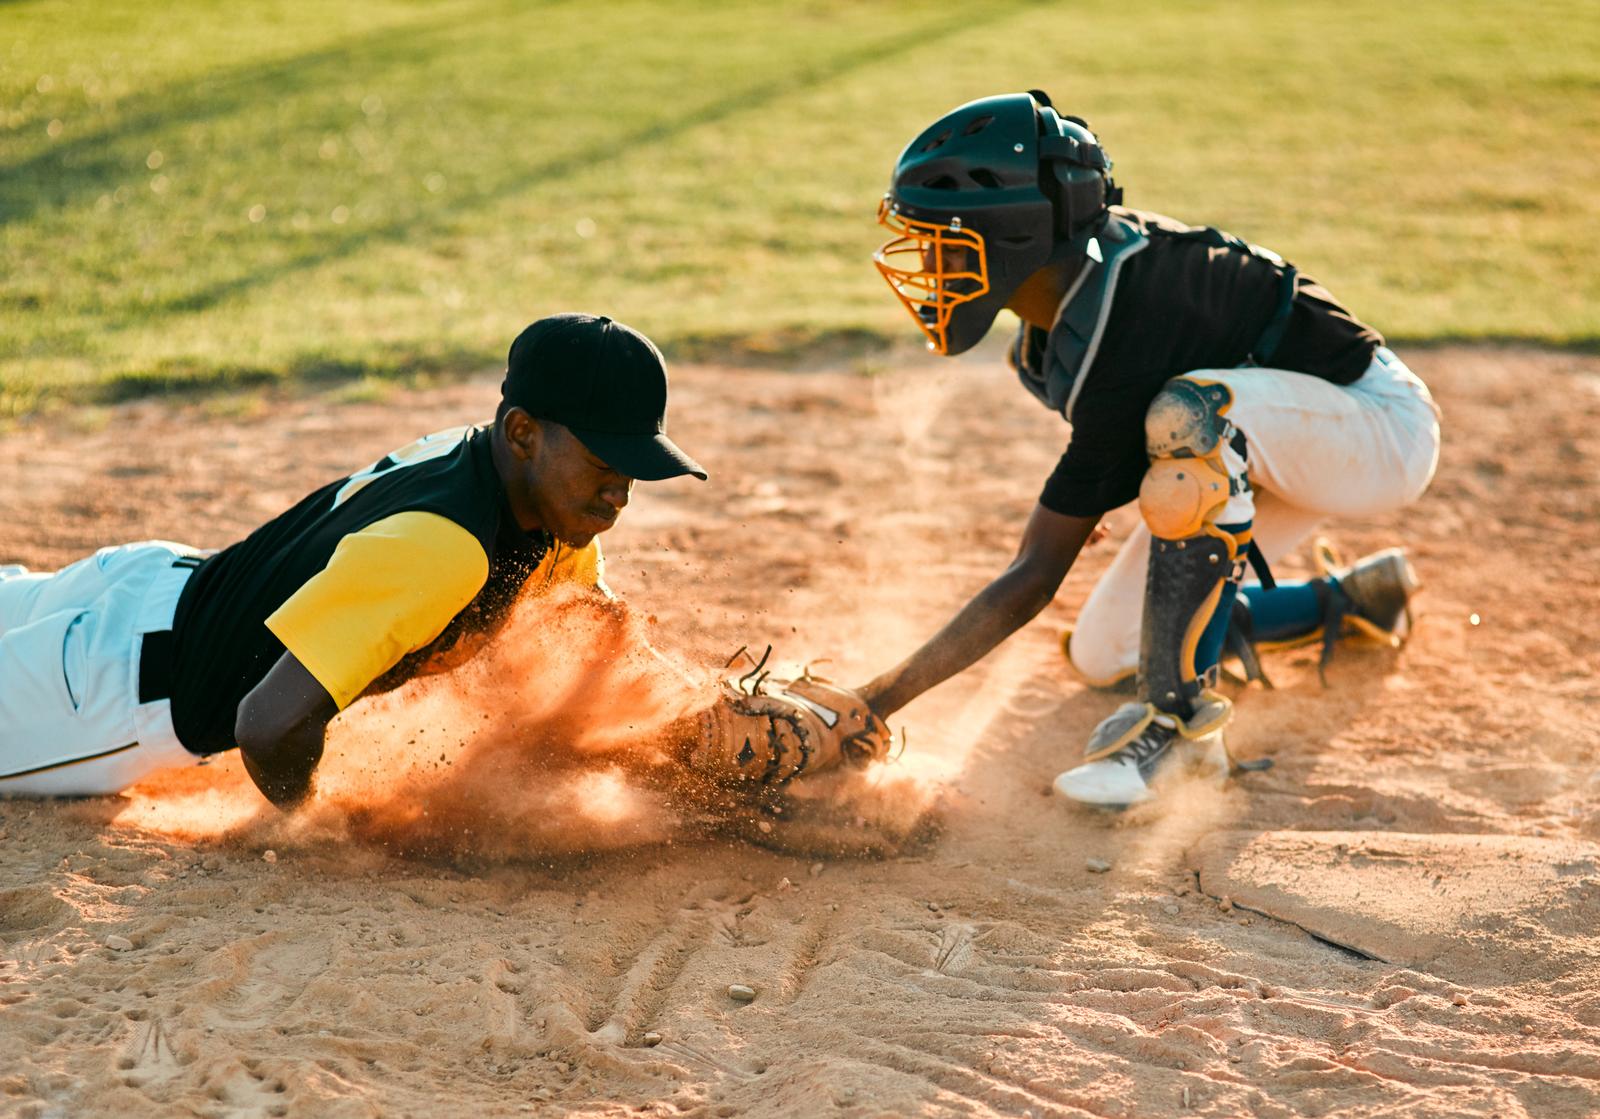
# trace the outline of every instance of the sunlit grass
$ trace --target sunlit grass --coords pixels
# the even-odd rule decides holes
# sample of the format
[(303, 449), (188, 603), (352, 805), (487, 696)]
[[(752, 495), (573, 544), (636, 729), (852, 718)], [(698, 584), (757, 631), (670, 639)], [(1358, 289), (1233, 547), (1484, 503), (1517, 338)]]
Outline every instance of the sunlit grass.
[(1276, 3), (1052, 4), (836, 2), (572, 5), (367, 0), (342, 5), (10, 3), (0, 21), (0, 415), (54, 396), (107, 399), (201, 385), (254, 386), (288, 377), (374, 377), (476, 368), (494, 361), (530, 317), (571, 306), (601, 309), (636, 324), (681, 354), (727, 350), (784, 355), (817, 343), (855, 346), (912, 331), (870, 266), (874, 207), (898, 148), (928, 120), (966, 98), (1039, 84), (1099, 127), (1132, 203), (1225, 227), (1284, 252), (1386, 332), (1404, 338), (1499, 336), (1591, 345), (1600, 335), (1600, 270), (1593, 267), (1600, 216), (1600, 22), (1587, 0), (1504, 6)]

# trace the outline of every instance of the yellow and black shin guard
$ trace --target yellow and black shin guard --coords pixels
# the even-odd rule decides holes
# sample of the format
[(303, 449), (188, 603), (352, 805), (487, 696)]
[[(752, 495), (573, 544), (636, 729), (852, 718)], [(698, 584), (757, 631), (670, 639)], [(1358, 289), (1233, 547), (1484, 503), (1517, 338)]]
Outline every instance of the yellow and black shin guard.
[(1141, 630), (1140, 661), (1140, 694), (1159, 709), (1188, 719), (1206, 684), (1198, 675), (1195, 666), (1200, 639), (1214, 616), (1226, 582), (1238, 559), (1238, 546), (1230, 535), (1220, 532), (1176, 540), (1154, 539), (1152, 544)]
[(1226, 385), (1186, 377), (1171, 380), (1153, 400), (1146, 417), (1146, 441), (1152, 462), (1140, 487), (1140, 511), (1153, 536), (1147, 578), (1141, 635), (1140, 692), (1154, 707), (1185, 719), (1191, 717), (1203, 687), (1195, 672), (1195, 651), (1217, 608), (1226, 579), (1236, 576), (1249, 544), (1249, 530), (1234, 534), (1220, 528), (1215, 522), (1233, 496), (1246, 488), (1245, 479), (1231, 476), (1223, 452), (1235, 430), (1226, 416), (1233, 399)]

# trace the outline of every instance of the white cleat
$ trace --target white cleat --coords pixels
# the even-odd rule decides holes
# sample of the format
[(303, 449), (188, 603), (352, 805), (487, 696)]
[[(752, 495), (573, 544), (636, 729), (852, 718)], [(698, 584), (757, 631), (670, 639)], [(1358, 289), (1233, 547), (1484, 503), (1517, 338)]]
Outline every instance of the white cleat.
[(1230, 766), (1221, 730), (1192, 740), (1181, 737), (1174, 720), (1158, 714), (1138, 736), (1110, 756), (1082, 764), (1059, 775), (1053, 783), (1054, 792), (1074, 802), (1105, 807), (1128, 807), (1155, 799), (1157, 783), (1177, 764), (1219, 784), (1228, 778)]
[[(1125, 745), (1113, 753), (1084, 763), (1059, 775), (1052, 785), (1057, 793), (1079, 803), (1118, 807), (1142, 803), (1153, 798), (1152, 784), (1158, 771), (1171, 753), (1173, 744), (1179, 738), (1176, 720), (1165, 714), (1155, 714)], [(1117, 720), (1142, 715), (1148, 708), (1138, 704), (1127, 704), (1104, 723), (1095, 733), (1115, 733)]]
[(1119, 755), (1080, 765), (1057, 776), (1052, 785), (1056, 793), (1077, 803), (1109, 807), (1125, 807), (1151, 800), (1154, 794), (1136, 765)]

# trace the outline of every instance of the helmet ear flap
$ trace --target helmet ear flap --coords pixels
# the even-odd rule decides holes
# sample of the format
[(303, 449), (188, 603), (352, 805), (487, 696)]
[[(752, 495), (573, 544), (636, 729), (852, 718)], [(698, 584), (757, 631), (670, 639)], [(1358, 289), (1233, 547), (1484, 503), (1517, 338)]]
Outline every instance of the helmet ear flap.
[(1079, 233), (1110, 205), (1119, 205), (1122, 200), (1122, 191), (1107, 174), (1090, 172), (1062, 161), (1051, 161), (1048, 172), (1040, 175), (1041, 186), (1052, 202), (1057, 236), (1072, 237)]
[(1065, 148), (1056, 145), (1051, 153), (1057, 157), (1042, 160), (1039, 177), (1040, 188), (1052, 202), (1057, 237), (1074, 237), (1093, 224), (1109, 205), (1121, 205), (1123, 193), (1110, 176), (1110, 162), (1085, 119), (1079, 116), (1059, 114), (1054, 108), (1042, 108), (1036, 113), (1041, 133), (1041, 149), (1045, 148), (1059, 129)]

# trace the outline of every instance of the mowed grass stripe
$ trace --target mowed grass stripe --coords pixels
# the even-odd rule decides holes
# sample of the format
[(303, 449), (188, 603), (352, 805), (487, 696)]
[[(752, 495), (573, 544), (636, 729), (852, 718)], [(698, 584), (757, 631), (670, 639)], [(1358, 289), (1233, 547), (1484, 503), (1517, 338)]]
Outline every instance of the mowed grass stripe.
[(293, 5), (192, 6), (9, 4), (0, 111), (0, 409), (169, 387), (334, 373), (400, 374), (489, 364), (523, 321), (556, 308), (596, 307), (630, 320), (681, 352), (713, 346), (797, 347), (823, 337), (905, 338), (910, 328), (866, 260), (879, 234), (870, 217), (897, 149), (932, 117), (970, 96), (1040, 84), (1101, 129), (1132, 203), (1223, 226), (1284, 251), (1394, 337), (1509, 337), (1582, 345), (1597, 340), (1595, 248), (1599, 29), (1587, 3), (1550, 3), (1506, 12), (1477, 5), (1162, 4), (1130, 14), (1119, 4), (358, 4), (340, 5), (314, 25)]

